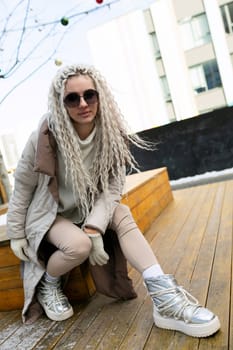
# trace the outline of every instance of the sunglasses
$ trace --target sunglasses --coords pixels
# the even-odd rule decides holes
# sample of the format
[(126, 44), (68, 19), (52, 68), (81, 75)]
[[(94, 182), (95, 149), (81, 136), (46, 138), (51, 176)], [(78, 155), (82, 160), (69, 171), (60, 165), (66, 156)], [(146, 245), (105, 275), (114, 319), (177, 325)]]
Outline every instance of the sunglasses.
[(89, 89), (85, 91), (84, 90), (83, 95), (79, 95), (78, 93), (74, 92), (72, 92), (66, 95), (63, 101), (66, 106), (71, 108), (78, 107), (79, 107), (81, 99), (82, 97), (88, 105), (96, 104), (94, 103), (98, 102), (99, 96), (98, 92), (96, 90), (92, 89)]

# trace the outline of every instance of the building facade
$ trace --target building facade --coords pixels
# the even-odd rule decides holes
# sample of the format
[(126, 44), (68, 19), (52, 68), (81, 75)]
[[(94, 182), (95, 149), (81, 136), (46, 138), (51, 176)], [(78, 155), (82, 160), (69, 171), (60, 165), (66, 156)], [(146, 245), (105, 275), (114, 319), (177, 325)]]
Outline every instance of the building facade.
[(179, 120), (233, 104), (233, 1), (221, 0), (191, 0), (187, 1), (179, 0), (158, 0), (144, 11), (144, 15), (147, 29), (151, 44), (151, 48), (159, 78), (170, 121)]
[[(85, 40), (81, 41), (80, 47), (76, 49), (78, 57), (85, 43), (88, 54), (88, 62), (96, 65), (109, 81), (117, 101), (129, 127), (129, 132), (138, 132), (192, 117), (233, 104), (233, 0), (122, 0), (116, 2), (112, 7), (100, 13), (99, 17), (91, 21), (74, 41), (83, 36)], [(28, 127), (29, 122), (23, 126), (23, 130), (18, 125), (16, 131), (0, 135), (0, 148), (8, 170), (14, 168), (25, 141), (23, 134)]]
[(143, 8), (131, 11), (119, 17), (112, 18), (89, 31), (88, 38), (94, 64), (105, 74), (113, 87), (118, 102), (132, 130), (136, 132), (203, 114), (209, 111), (233, 105), (233, 1), (227, 0), (155, 0)]

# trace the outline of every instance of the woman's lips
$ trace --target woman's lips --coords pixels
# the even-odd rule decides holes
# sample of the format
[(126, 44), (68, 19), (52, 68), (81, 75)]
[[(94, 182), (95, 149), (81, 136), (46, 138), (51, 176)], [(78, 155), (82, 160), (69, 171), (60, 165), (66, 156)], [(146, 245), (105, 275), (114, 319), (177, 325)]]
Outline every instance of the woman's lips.
[(90, 112), (88, 111), (80, 113), (79, 112), (79, 116), (83, 118), (88, 117), (90, 114)]

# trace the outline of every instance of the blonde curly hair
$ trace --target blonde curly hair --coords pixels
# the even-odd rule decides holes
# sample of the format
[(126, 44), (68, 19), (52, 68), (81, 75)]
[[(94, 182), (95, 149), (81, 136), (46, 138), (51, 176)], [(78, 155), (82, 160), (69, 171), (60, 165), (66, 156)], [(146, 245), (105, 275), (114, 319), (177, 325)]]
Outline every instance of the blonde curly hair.
[[(107, 196), (111, 179), (114, 178), (121, 188), (125, 180), (125, 168), (137, 170), (138, 166), (136, 161), (130, 151), (129, 146), (132, 143), (141, 148), (150, 148), (146, 142), (142, 140), (136, 135), (129, 135), (125, 121), (105, 79), (98, 70), (91, 66), (77, 65), (69, 65), (59, 70), (56, 75), (51, 85), (49, 93), (48, 102), (49, 113), (48, 122), (49, 127), (55, 138), (64, 158), (66, 179), (70, 176), (73, 188), (73, 193), (76, 204), (81, 208), (82, 219), (88, 216), (96, 198), (101, 192)], [(83, 166), (80, 147), (77, 139), (77, 135), (63, 102), (65, 86), (67, 81), (71, 76), (87, 75), (91, 78), (95, 87), (99, 94), (99, 105), (96, 120), (95, 153), (92, 167), (89, 173)]]

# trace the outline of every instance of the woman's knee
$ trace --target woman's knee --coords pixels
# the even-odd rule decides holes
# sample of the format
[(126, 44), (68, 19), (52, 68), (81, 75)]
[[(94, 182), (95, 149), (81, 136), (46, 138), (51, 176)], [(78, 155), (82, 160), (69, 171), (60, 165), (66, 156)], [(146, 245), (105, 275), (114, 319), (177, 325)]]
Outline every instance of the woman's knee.
[(64, 252), (71, 260), (82, 260), (84, 261), (89, 256), (92, 246), (92, 244), (90, 238), (86, 235), (85, 234), (83, 235), (77, 239), (72, 241), (69, 246), (67, 246)]
[(123, 204), (119, 204), (114, 211), (111, 223), (111, 228), (117, 232), (118, 234), (119, 230), (123, 233), (126, 231), (128, 232), (128, 231), (133, 229), (137, 227), (137, 226), (129, 208), (129, 207)]

